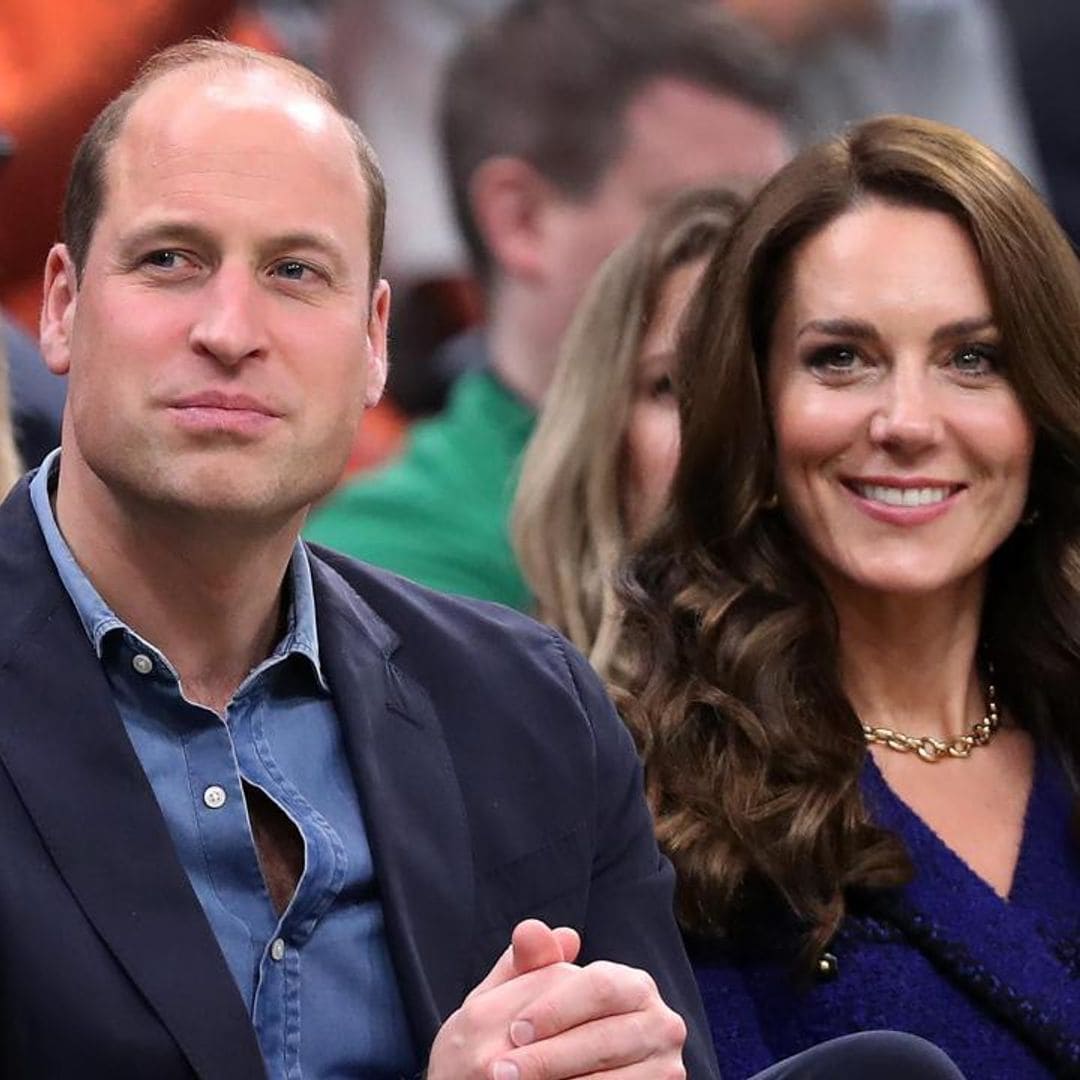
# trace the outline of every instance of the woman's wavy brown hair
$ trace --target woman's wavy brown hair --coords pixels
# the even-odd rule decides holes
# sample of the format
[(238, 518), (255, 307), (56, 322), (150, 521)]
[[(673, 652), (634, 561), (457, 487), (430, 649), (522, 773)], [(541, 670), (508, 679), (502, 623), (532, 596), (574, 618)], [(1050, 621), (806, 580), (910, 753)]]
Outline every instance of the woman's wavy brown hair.
[(860, 796), (859, 778), (866, 752), (860, 724), (839, 680), (836, 613), (781, 510), (769, 510), (776, 467), (763, 379), (769, 339), (793, 254), (807, 239), (849, 209), (871, 199), (945, 212), (964, 227), (978, 251), (1004, 349), (1007, 374), (1037, 431), (1029, 505), (1039, 513), (1033, 526), (1018, 528), (993, 556), (983, 617), (983, 640), (994, 661), (1000, 699), (1038, 738), (1055, 743), (1074, 776), (1080, 755), (1080, 727), (1073, 719), (1080, 667), (1080, 275), (1073, 250), (1042, 201), (1016, 169), (968, 135), (943, 125), (903, 116), (874, 119), (799, 155), (773, 178), (737, 221), (726, 246), (709, 265), (686, 324), (679, 375), (683, 448), (668, 516), (627, 569), (621, 583), (626, 637), (613, 690), (645, 761), (648, 792), (660, 839), (679, 871), (681, 919), (694, 932), (722, 935), (752, 895), (778, 897), (807, 929), (804, 957), (811, 957), (834, 935), (854, 890), (902, 884), (912, 872), (901, 840), (873, 824)]

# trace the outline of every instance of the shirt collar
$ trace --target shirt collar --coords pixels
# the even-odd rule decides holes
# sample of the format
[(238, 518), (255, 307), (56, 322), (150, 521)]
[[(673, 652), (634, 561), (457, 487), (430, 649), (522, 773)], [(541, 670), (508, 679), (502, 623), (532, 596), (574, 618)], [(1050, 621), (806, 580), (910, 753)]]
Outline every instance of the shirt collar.
[[(57, 525), (50, 498), (59, 471), (60, 449), (54, 449), (43, 461), (30, 483), (30, 497), (48, 551), (63, 585), (70, 597), (86, 633), (100, 660), (103, 640), (110, 632), (120, 630), (144, 641), (113, 612), (78, 565)], [(303, 544), (298, 539), (291, 556), (287, 576), (287, 594), (289, 598), (285, 633), (271, 655), (255, 669), (260, 671), (274, 661), (290, 654), (297, 654), (308, 658), (321, 688), (328, 689), (320, 664), (313, 583), (308, 554)], [(159, 655), (161, 651), (144, 642)]]

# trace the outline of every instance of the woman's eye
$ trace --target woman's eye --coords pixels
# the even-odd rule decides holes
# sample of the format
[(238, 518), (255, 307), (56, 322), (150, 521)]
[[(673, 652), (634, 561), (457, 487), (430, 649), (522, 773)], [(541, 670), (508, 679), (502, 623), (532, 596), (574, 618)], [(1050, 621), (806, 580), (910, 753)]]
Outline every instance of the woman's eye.
[(993, 374), (998, 368), (998, 351), (995, 347), (986, 345), (965, 345), (954, 353), (952, 359), (953, 365), (961, 374), (979, 376)]
[(815, 350), (811, 353), (807, 360), (808, 367), (823, 374), (845, 374), (857, 370), (861, 364), (861, 360), (856, 350), (846, 346), (826, 346)]
[(652, 380), (649, 385), (649, 396), (654, 399), (660, 399), (671, 395), (675, 392), (671, 376), (666, 373)]

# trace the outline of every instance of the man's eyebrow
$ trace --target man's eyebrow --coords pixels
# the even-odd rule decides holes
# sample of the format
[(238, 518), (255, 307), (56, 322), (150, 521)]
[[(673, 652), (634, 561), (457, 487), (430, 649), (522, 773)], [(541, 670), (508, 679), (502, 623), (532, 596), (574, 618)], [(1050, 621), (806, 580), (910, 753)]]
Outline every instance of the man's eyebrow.
[(196, 246), (205, 246), (213, 242), (211, 234), (205, 229), (195, 224), (179, 221), (161, 221), (150, 223), (135, 229), (121, 238), (121, 251), (128, 256), (133, 256), (154, 245), (189, 244)]
[(344, 270), (347, 264), (346, 256), (339, 242), (329, 235), (321, 232), (300, 230), (268, 237), (259, 244), (260, 253), (265, 257), (282, 254), (289, 251), (302, 250), (312, 250), (318, 252), (331, 261), (336, 270)]

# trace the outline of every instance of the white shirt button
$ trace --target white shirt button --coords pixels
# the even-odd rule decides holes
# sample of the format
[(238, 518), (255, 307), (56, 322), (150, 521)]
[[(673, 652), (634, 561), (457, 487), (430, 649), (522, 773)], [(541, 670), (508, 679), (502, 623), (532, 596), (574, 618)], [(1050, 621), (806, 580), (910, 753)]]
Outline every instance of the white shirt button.
[(132, 665), (135, 671), (141, 675), (148, 675), (153, 669), (153, 663), (150, 657), (144, 654), (140, 653), (134, 656), (132, 660)]
[(275, 961), (279, 961), (283, 959), (286, 951), (286, 946), (284, 941), (280, 938), (276, 938), (271, 944), (270, 951), (271, 958)]
[(210, 785), (204, 791), (203, 796), (203, 800), (206, 806), (211, 809), (217, 809), (223, 806), (227, 799), (227, 795), (224, 789), (218, 785)]

